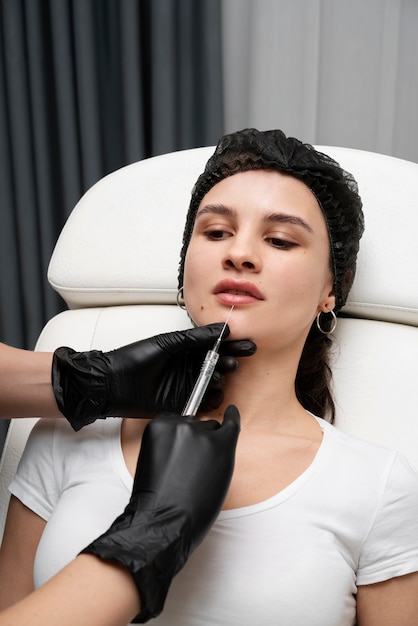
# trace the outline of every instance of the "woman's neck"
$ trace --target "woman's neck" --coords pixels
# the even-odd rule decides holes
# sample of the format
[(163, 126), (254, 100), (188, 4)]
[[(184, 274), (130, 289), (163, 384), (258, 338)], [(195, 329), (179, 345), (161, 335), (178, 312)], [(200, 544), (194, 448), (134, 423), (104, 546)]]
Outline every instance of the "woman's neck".
[(296, 376), (298, 358), (292, 358), (261, 358), (256, 355), (240, 359), (238, 370), (226, 375), (224, 390), (224, 402), (218, 411), (209, 413), (208, 417), (221, 419), (225, 408), (230, 404), (235, 404), (240, 411), (242, 428), (261, 428), (276, 432), (296, 433), (301, 430), (305, 432), (308, 425), (315, 421), (301, 405), (296, 396), (294, 381)]

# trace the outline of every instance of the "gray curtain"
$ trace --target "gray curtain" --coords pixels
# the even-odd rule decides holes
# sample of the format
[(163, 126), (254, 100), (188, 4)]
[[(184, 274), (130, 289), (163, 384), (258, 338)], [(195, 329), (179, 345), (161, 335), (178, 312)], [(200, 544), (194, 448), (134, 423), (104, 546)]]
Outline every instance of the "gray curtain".
[(418, 162), (418, 0), (222, 0), (225, 117), (225, 131), (230, 132), (246, 126), (254, 126), (261, 129), (282, 128), (286, 133), (312, 143), (348, 147), (378, 152)]
[(216, 0), (0, 0), (0, 340), (19, 347), (32, 348), (44, 323), (65, 306), (46, 283), (46, 271), (56, 238), (72, 208), (84, 191), (107, 173), (139, 159), (173, 150), (215, 143), (223, 131), (220, 2)]

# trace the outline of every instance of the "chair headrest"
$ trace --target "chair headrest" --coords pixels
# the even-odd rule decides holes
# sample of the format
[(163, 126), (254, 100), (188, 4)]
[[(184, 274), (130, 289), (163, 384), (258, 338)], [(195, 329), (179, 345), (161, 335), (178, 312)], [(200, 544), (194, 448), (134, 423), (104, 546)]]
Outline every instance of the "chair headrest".
[[(214, 148), (205, 147), (176, 152), (146, 159), (120, 169), (100, 180), (81, 198), (64, 226), (53, 253), (48, 272), (49, 282), (72, 308), (134, 304), (175, 303), (177, 288), (177, 274), (184, 222), (193, 186)], [(357, 179), (364, 206), (366, 231), (362, 239), (355, 281), (343, 313), (351, 316), (418, 325), (418, 294), (416, 272), (418, 268), (418, 248), (415, 241), (418, 230), (418, 164), (385, 155), (347, 148), (316, 146), (320, 150), (334, 158)]]
[(119, 169), (97, 182), (80, 200), (67, 220), (56, 244), (48, 270), (48, 278), (51, 285), (64, 299), (70, 308), (147, 303), (175, 303), (177, 290), (177, 272), (184, 225), (193, 185), (213, 150), (208, 147), (171, 153), (143, 160)]

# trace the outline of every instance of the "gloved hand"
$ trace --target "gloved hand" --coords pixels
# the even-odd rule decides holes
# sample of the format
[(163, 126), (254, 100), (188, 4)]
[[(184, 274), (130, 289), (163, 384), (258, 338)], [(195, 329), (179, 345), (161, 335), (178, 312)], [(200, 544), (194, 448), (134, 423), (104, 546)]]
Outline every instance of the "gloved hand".
[[(104, 353), (100, 351), (78, 352), (66, 347), (58, 348), (54, 353), (52, 369), (52, 385), (59, 409), (76, 431), (100, 418), (110, 416), (149, 417), (161, 411), (181, 413), (195, 383), (207, 351), (212, 348), (223, 327), (222, 322), (192, 329), (162, 334)], [(241, 341), (221, 342), (220, 357), (214, 376), (214, 383), (209, 387), (202, 403), (202, 410), (209, 411), (219, 407), (223, 401), (222, 384), (222, 374), (237, 368), (236, 358), (253, 354), (257, 347), (249, 339)], [(230, 331), (226, 326), (224, 337), (228, 336)]]
[(160, 414), (149, 423), (144, 432), (131, 499), (123, 514), (117, 518), (108, 531), (83, 550), (102, 559), (118, 563), (128, 568), (132, 575), (140, 595), (142, 611), (135, 621), (141, 624), (161, 612), (173, 577), (183, 566), (192, 552), (203, 539), (215, 520), (223, 504), (233, 472), (236, 445), (240, 427), (240, 418), (237, 408), (231, 404), (225, 411), (223, 425), (213, 420), (205, 421), (168, 414)]

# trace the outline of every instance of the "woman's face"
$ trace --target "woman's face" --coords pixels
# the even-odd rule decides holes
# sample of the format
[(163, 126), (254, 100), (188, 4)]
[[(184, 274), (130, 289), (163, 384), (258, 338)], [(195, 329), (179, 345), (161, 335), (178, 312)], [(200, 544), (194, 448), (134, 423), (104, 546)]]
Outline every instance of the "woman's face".
[(185, 261), (184, 284), (184, 296), (189, 313), (197, 325), (223, 321), (234, 304), (234, 309), (229, 321), (231, 332), (230, 339), (247, 337), (257, 342), (259, 351), (262, 346), (273, 348), (291, 342), (304, 343), (310, 327), (319, 310), (331, 310), (336, 303), (332, 294), (333, 281), (329, 263), (330, 248), (325, 221), (315, 197), (304, 183), (288, 175), (267, 169), (238, 173), (219, 182), (204, 197), (199, 207)]

